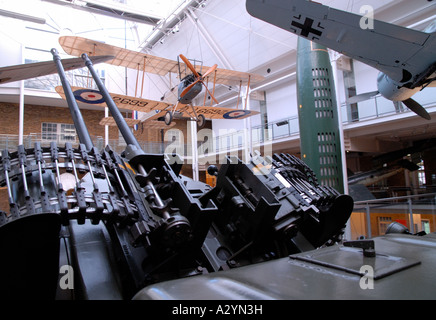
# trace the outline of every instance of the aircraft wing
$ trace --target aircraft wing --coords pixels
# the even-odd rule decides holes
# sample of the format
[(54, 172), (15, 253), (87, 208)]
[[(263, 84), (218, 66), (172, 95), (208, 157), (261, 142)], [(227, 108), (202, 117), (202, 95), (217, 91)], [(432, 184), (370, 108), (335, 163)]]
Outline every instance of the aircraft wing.
[[(216, 84), (223, 84), (231, 86), (248, 85), (248, 81), (252, 84), (260, 82), (265, 79), (263, 76), (257, 74), (242, 72), (231, 70), (218, 68), (216, 71), (217, 72), (216, 77)], [(212, 73), (209, 77), (209, 83), (214, 81), (214, 74)], [(208, 70), (208, 67), (203, 67), (203, 72)]]
[(429, 87), (436, 87), (436, 80), (434, 80), (427, 85)]
[[(12, 66), (4, 67), (0, 68), (0, 84), (18, 81), (28, 79), (34, 78), (51, 74), (57, 73), (58, 71), (54, 61), (45, 61), (47, 62), (42, 62), (23, 64)], [(72, 58), (70, 59), (63, 59), (61, 60), (65, 70), (67, 71), (80, 68), (85, 67), (85, 62), (80, 58)], [(103, 55), (105, 56), (95, 56), (90, 59), (95, 64), (107, 61), (113, 58), (113, 56)]]
[[(153, 120), (165, 114), (165, 110), (170, 109), (173, 105), (165, 102), (127, 96), (118, 94), (110, 93), (113, 100), (119, 109), (123, 109), (142, 112), (145, 113), (156, 112), (152, 116), (141, 120)], [(183, 116), (194, 117), (192, 110), (194, 108), (197, 114), (203, 114), (208, 119), (243, 119), (260, 113), (255, 111), (212, 106), (192, 106), (178, 103), (177, 110)], [(76, 100), (80, 102), (96, 106), (107, 107), (102, 96), (98, 90), (76, 87), (71, 87)], [(56, 87), (56, 91), (64, 100), (66, 97), (62, 86)], [(132, 122), (131, 125), (137, 124)]]
[[(115, 119), (112, 117), (106, 117), (102, 119), (99, 124), (103, 126), (117, 126)], [(124, 118), (124, 119), (126, 123), (129, 127), (132, 127), (140, 123), (141, 121), (136, 119), (128, 118)]]
[[(183, 62), (172, 60), (114, 46), (97, 41), (81, 37), (71, 36), (65, 36), (58, 38), (60, 43), (65, 52), (73, 56), (79, 56), (85, 52), (91, 56), (96, 55), (113, 55), (115, 58), (106, 62), (113, 65), (121, 66), (149, 73), (164, 75), (168, 73), (179, 73), (179, 64), (182, 77), (188, 74), (189, 70)], [(218, 68), (216, 72), (216, 84), (239, 85), (242, 81), (242, 85), (246, 85), (249, 78), (251, 83), (255, 83), (264, 80), (263, 76), (256, 74)], [(199, 65), (195, 65), (196, 72), (205, 73), (210, 67)], [(213, 84), (214, 78), (214, 74), (209, 75), (209, 82)]]
[[(168, 129), (176, 125), (175, 121), (168, 125), (166, 125), (164, 121), (157, 120), (153, 119), (149, 119), (142, 121), (129, 118), (124, 119), (129, 127), (132, 127), (141, 123), (142, 122), (146, 124), (146, 129)], [(106, 117), (101, 120), (99, 124), (103, 126), (117, 126), (115, 119), (112, 117)]]
[(178, 105), (177, 112), (183, 113), (183, 116), (194, 117), (192, 109), (193, 107), (198, 115), (201, 114), (207, 119), (244, 119), (260, 113), (256, 111), (237, 109), (223, 107), (211, 106), (202, 106)]
[(147, 72), (148, 73), (158, 74), (163, 76), (169, 72), (178, 73), (178, 63), (176, 61), (154, 56), (139, 52), (114, 46), (97, 41), (81, 37), (71, 36), (63, 36), (59, 38), (59, 42), (65, 52), (73, 56), (81, 56), (84, 52), (91, 56), (96, 55), (111, 55), (115, 57), (114, 59), (108, 61), (107, 63), (117, 66), (121, 66)]
[(428, 44), (435, 41), (428, 41), (431, 36), (434, 40), (434, 35), (375, 20), (372, 28), (364, 28), (371, 27), (366, 17), (342, 11), (317, 3), (305, 0), (246, 0), (246, 7), (249, 14), (281, 28), (318, 43), (338, 52), (365, 63), (383, 72), (396, 82), (405, 82), (411, 80), (412, 74), (418, 74), (434, 63), (435, 48), (428, 50)]
[[(164, 110), (173, 105), (165, 102), (146, 99), (132, 97), (118, 94), (110, 93), (113, 100), (119, 109), (123, 109), (142, 112), (148, 113), (148, 112), (156, 110)], [(77, 101), (84, 103), (89, 104), (96, 106), (106, 107), (106, 104), (102, 96), (98, 90), (90, 89), (79, 87), (71, 87), (73, 93)], [(56, 87), (56, 92), (65, 100), (65, 94), (62, 86)]]

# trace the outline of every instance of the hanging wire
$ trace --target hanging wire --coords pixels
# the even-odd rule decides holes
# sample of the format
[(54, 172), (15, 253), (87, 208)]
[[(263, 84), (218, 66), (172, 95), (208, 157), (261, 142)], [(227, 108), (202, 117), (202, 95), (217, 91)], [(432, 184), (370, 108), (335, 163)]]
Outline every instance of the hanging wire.
[[(248, 28), (241, 25), (235, 23), (231, 21), (218, 16), (214, 15), (211, 13), (201, 9), (198, 8), (195, 10), (211, 17), (215, 19), (223, 22), (236, 27), (236, 28), (244, 30), (249, 30)], [(268, 36), (252, 31), (252, 34), (270, 41), (274, 42), (283, 46), (291, 49), (295, 49), (293, 45), (291, 44), (283, 43), (285, 42), (273, 39), (271, 36)]]
[[(191, 46), (192, 39), (194, 34), (194, 32), (191, 32), (190, 35), (187, 45), (185, 54), (188, 56), (190, 54), (188, 54), (190, 46)], [(197, 29), (198, 32), (198, 26), (196, 25), (193, 27)]]
[(350, 0), (348, 1), (347, 10), (345, 11), (352, 12), (353, 12), (354, 4), (354, 0)]
[(251, 43), (252, 25), (252, 19), (250, 16), (249, 21), (248, 39), (247, 61), (247, 70), (250, 70), (250, 61)]
[(203, 60), (203, 55), (201, 43), (201, 38), (199, 29), (197, 24), (197, 20), (196, 22), (196, 26), (197, 36), (199, 48), (200, 54), (200, 58), (202, 62)]

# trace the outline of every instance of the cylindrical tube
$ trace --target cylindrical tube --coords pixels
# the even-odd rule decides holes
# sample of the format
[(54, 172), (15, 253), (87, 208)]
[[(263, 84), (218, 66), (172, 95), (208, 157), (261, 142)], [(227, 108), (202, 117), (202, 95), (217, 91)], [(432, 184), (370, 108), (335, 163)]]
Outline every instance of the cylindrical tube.
[(76, 102), (74, 95), (65, 75), (65, 71), (62, 64), (61, 59), (56, 49), (52, 48), (51, 52), (59, 74), (60, 78), (65, 94), (66, 98), (73, 120), (79, 139), (80, 143), (84, 144), (89, 151), (93, 146), (93, 144), (81, 113), (79, 108)]
[(137, 140), (134, 136), (115, 103), (104, 85), (98, 75), (93, 66), (92, 62), (86, 54), (82, 54), (82, 58), (89, 70), (93, 78), (96, 83), (101, 95), (102, 95), (120, 131), (125, 141), (129, 145), (134, 145), (140, 150), (142, 150)]

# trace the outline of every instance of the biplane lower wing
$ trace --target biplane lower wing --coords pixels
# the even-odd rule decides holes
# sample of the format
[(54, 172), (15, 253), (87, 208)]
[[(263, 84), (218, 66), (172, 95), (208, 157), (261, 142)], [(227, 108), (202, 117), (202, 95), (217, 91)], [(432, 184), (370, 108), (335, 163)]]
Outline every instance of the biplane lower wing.
[[(202, 114), (207, 119), (243, 119), (260, 113), (256, 111), (213, 106), (193, 106), (179, 103), (177, 106), (177, 112), (183, 117), (195, 117), (194, 110), (197, 115)], [(136, 111), (147, 113), (154, 111), (156, 111), (156, 115), (153, 116), (154, 119), (163, 115), (166, 111), (171, 109), (173, 105), (165, 102), (133, 97), (111, 93), (111, 97), (120, 110), (121, 109)], [(82, 88), (80, 87), (72, 87), (73, 93), (77, 101), (96, 106), (107, 107), (103, 97), (98, 90)], [(57, 93), (64, 99), (66, 98), (62, 86), (58, 86), (56, 89)]]
[(193, 112), (194, 108), (197, 115), (202, 114), (207, 119), (244, 119), (254, 115), (259, 114), (259, 112), (250, 110), (236, 109), (223, 107), (211, 106), (201, 106), (179, 105), (176, 112), (182, 113), (184, 117), (194, 117)]
[[(99, 124), (103, 126), (117, 126), (115, 119), (112, 117), (106, 117), (102, 119)], [(132, 127), (140, 123), (141, 121), (136, 119), (128, 118), (124, 118), (124, 119), (126, 123), (129, 127)]]
[[(149, 119), (142, 121), (138, 119), (124, 118), (126, 119), (124, 119), (129, 127), (134, 127), (134, 126), (139, 124), (142, 122), (146, 124), (146, 129), (167, 129), (172, 127), (176, 125), (176, 123), (172, 122), (172, 123), (168, 125), (164, 123), (164, 121), (149, 118)], [(99, 124), (103, 126), (117, 126), (115, 119), (112, 117), (106, 117), (101, 120)]]
[[(111, 97), (119, 109), (123, 109), (135, 111), (143, 112), (147, 113), (154, 110), (165, 110), (171, 106), (171, 104), (165, 102), (150, 100), (149, 99), (135, 98), (134, 97), (111, 93)], [(77, 101), (83, 103), (102, 107), (106, 107), (106, 104), (102, 95), (98, 90), (90, 89), (79, 87), (71, 87), (72, 91)], [(65, 94), (62, 86), (56, 87), (56, 92), (65, 100)]]

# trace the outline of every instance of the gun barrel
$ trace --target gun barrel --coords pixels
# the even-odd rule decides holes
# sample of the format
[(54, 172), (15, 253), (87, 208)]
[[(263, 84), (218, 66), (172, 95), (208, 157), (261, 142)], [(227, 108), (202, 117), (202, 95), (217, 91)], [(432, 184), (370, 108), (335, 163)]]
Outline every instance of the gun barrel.
[(111, 96), (99, 77), (93, 66), (92, 62), (89, 58), (87, 54), (83, 53), (81, 57), (85, 62), (85, 64), (88, 68), (93, 78), (96, 83), (98, 88), (106, 103), (117, 125), (125, 141), (128, 145), (132, 145), (136, 146), (138, 150), (142, 150), (137, 140), (131, 131), (118, 108), (113, 100)]
[(80, 143), (84, 144), (88, 151), (92, 149), (93, 143), (77, 103), (71, 88), (67, 80), (64, 68), (57, 50), (54, 47), (51, 51), (53, 58), (56, 65), (65, 94), (66, 98), (73, 120), (79, 139)]

